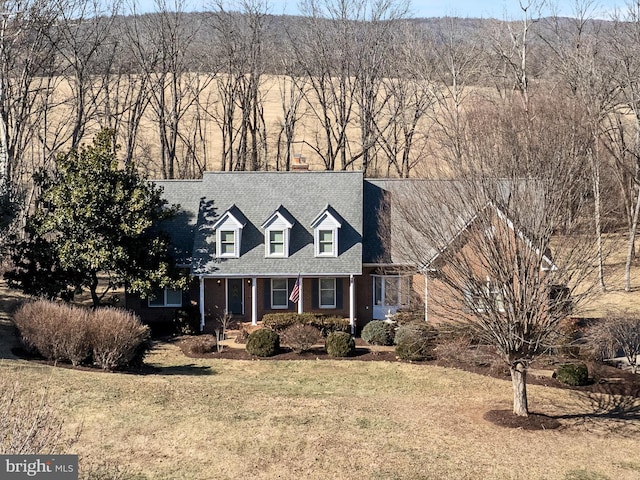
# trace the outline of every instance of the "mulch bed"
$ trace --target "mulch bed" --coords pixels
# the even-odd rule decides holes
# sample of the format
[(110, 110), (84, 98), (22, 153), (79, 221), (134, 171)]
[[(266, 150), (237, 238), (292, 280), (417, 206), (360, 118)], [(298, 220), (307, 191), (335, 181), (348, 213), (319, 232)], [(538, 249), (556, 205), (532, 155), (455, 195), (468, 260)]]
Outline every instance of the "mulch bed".
[(556, 419), (542, 414), (531, 413), (526, 417), (514, 415), (511, 410), (490, 410), (483, 415), (484, 419), (498, 426), (509, 428), (516, 428), (526, 430), (550, 430), (560, 428), (563, 424)]

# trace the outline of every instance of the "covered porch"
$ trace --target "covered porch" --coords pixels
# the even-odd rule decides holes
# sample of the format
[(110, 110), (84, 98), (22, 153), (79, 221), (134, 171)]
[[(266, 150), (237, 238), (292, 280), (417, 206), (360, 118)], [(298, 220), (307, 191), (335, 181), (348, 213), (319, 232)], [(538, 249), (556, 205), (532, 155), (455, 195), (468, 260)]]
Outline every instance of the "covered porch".
[(290, 274), (273, 276), (235, 276), (199, 275), (199, 293), (200, 325), (201, 332), (211, 322), (225, 314), (232, 315), (235, 320), (246, 322), (256, 326), (264, 314), (285, 311), (304, 313), (308, 312), (329, 314), (348, 318), (352, 333), (355, 333), (356, 315), (356, 292), (354, 274), (338, 276), (311, 274)]

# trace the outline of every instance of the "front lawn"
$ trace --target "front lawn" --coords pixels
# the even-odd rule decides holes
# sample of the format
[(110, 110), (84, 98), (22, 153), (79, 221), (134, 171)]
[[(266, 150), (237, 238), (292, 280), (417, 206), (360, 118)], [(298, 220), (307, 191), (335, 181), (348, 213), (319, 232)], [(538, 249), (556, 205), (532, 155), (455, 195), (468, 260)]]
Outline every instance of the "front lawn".
[(415, 365), (395, 362), (325, 361), (253, 361), (186, 358), (174, 344), (159, 344), (146, 360), (154, 373), (140, 375), (55, 368), (35, 362), (5, 358), (0, 361), (0, 374), (5, 381), (17, 381), (25, 387), (47, 390), (49, 400), (66, 421), (69, 432), (81, 425), (81, 437), (70, 453), (81, 453), (84, 462), (109, 462), (141, 479), (266, 479), (283, 478), (322, 479), (560, 479), (588, 478), (637, 479), (640, 475), (640, 454), (637, 448), (640, 420), (632, 415), (610, 418), (595, 414), (599, 399), (590, 394), (533, 385), (529, 386), (532, 411), (559, 417), (564, 426), (560, 430), (534, 432), (497, 427), (482, 418), (488, 410), (510, 408), (511, 382), (433, 365)]

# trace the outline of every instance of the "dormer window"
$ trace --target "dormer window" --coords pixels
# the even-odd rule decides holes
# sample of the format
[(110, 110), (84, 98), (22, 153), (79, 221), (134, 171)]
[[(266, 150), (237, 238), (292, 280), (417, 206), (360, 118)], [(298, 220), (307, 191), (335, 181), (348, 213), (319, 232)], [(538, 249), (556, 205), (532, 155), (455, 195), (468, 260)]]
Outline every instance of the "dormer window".
[(230, 209), (227, 210), (213, 226), (216, 233), (216, 258), (239, 258), (241, 250), (241, 242), (242, 230), (247, 222), (245, 217), (234, 204)]
[(219, 256), (222, 257), (229, 256), (233, 257), (237, 256), (236, 253), (236, 239), (235, 241), (236, 234), (235, 230), (221, 230), (219, 233), (219, 247)]
[(335, 256), (335, 247), (334, 230), (318, 230), (317, 234), (318, 242), (318, 256)]
[(269, 243), (267, 256), (285, 256), (284, 230), (270, 230), (269, 233), (269, 237), (268, 241)]
[(265, 257), (284, 258), (289, 257), (289, 248), (290, 232), (295, 222), (293, 218), (284, 207), (280, 206), (262, 225), (265, 230)]
[(342, 225), (339, 215), (328, 205), (316, 218), (311, 225), (314, 230), (314, 251), (316, 257), (338, 257), (338, 232)]

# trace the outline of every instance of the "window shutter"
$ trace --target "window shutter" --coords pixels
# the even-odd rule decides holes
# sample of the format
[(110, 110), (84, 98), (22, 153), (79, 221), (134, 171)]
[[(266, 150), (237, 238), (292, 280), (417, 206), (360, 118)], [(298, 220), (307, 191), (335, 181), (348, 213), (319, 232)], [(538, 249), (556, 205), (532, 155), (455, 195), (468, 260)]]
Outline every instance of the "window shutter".
[(336, 278), (336, 308), (338, 309), (342, 309), (343, 307), (343, 279), (341, 278)]
[(319, 307), (319, 279), (317, 278), (313, 278), (312, 281), (312, 308), (314, 309), (318, 309)]
[(271, 279), (267, 278), (265, 278), (264, 280), (263, 278), (264, 290), (264, 306), (265, 310), (271, 310)]

